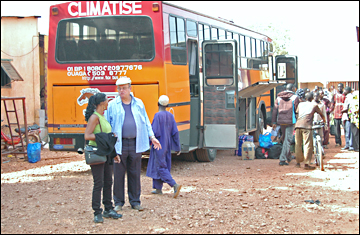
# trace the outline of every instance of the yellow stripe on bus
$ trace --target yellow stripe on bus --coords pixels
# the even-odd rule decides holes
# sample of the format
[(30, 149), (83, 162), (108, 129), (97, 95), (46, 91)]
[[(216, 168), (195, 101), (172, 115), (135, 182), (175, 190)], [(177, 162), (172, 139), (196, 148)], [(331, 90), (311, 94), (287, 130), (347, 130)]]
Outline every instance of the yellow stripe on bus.
[(190, 124), (186, 124), (178, 126), (178, 130), (179, 132), (182, 131), (190, 129)]

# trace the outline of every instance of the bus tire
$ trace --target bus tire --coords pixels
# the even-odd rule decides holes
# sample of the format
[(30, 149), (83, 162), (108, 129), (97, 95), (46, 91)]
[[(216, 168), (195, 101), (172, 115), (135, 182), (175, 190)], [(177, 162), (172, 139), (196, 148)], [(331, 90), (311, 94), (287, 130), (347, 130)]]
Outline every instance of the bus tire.
[(215, 160), (217, 153), (217, 149), (213, 149), (214, 148), (210, 149), (198, 149), (195, 151), (196, 157), (199, 162), (211, 162)]
[(191, 151), (193, 152), (185, 153), (181, 153), (180, 156), (181, 156), (183, 160), (190, 162), (196, 162), (197, 160), (195, 155), (195, 151)]
[(265, 121), (263, 111), (260, 111), (259, 114), (257, 129), (256, 131), (250, 133), (250, 135), (252, 135), (254, 139), (254, 142), (258, 142), (259, 140), (260, 134), (263, 134), (263, 132)]

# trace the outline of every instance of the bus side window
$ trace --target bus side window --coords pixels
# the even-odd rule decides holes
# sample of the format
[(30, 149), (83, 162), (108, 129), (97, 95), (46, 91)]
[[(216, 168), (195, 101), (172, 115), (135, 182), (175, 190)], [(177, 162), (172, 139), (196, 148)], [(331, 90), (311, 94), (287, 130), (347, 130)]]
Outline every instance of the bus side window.
[(199, 24), (199, 29), (198, 27), (199, 35), (199, 42), (200, 46), (201, 44), (204, 39), (204, 34), (203, 36), (204, 30), (204, 25), (203, 24)]
[(258, 39), (256, 39), (256, 56), (259, 60), (260, 58), (262, 53), (261, 52), (261, 44), (260, 46), (261, 41)]
[(210, 32), (210, 27), (208, 25), (204, 25), (204, 40), (210, 40), (211, 39)]
[(225, 44), (213, 45), (206, 45), (204, 49), (206, 53), (205, 56), (205, 68), (206, 84), (214, 86), (219, 85), (232, 85), (234, 81), (232, 77), (233, 75), (233, 67), (235, 66), (232, 62), (232, 44), (224, 43)]
[(242, 35), (240, 35), (240, 44), (239, 42), (240, 46), (239, 48), (240, 50), (240, 54), (239, 52), (241, 59), (240, 57), (241, 64), (241, 68), (248, 68), (248, 62), (246, 57), (245, 59), (246, 55), (246, 51), (247, 47), (246, 49), (245, 39), (246, 37)]
[(234, 33), (233, 35), (232, 33), (233, 38), (231, 38), (237, 41), (238, 48), (236, 49), (238, 49), (237, 52), (238, 53), (237, 56), (241, 55), (240, 54), (240, 46), (239, 35)]
[(197, 37), (197, 26), (196, 22), (189, 20), (186, 21), (187, 25), (187, 33), (189, 37)]
[(251, 47), (250, 38), (246, 36), (245, 37), (245, 50), (246, 48), (245, 52), (245, 56), (251, 58)]
[(223, 40), (226, 39), (226, 35), (224, 30), (222, 29), (220, 29), (218, 30), (219, 40)]
[(218, 29), (214, 27), (212, 27), (211, 30), (211, 39), (214, 40), (218, 40)]
[(251, 38), (251, 57), (254, 58), (256, 57), (256, 46), (255, 39), (253, 38)]
[(262, 59), (266, 61), (267, 64), (268, 58), (268, 50), (267, 46), (268, 46), (267, 42), (263, 42), (263, 51), (262, 49), (263, 55), (262, 56), (263, 58)]
[(239, 47), (240, 51), (240, 55), (241, 57), (245, 57), (245, 36), (241, 35), (240, 36), (240, 45)]
[(235, 33), (234, 33), (230, 36), (232, 36), (232, 40), (233, 38), (237, 43), (237, 55), (236, 55), (238, 59), (238, 68), (241, 68), (240, 63), (241, 65), (240, 52), (240, 46), (239, 35)]
[(171, 54), (171, 59), (173, 64), (187, 65), (187, 54), (185, 40), (186, 39), (185, 34), (185, 23), (184, 19), (172, 16), (170, 16), (169, 19), (170, 34)]

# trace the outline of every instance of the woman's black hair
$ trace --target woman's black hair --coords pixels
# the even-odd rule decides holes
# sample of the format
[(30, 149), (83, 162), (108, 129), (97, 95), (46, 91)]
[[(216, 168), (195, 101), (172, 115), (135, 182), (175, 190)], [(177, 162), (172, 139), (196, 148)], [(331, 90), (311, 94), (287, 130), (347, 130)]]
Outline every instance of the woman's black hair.
[(96, 94), (90, 97), (88, 103), (88, 105), (85, 112), (85, 120), (87, 123), (90, 117), (94, 112), (99, 104), (102, 102), (106, 101), (106, 95), (103, 93), (96, 93)]

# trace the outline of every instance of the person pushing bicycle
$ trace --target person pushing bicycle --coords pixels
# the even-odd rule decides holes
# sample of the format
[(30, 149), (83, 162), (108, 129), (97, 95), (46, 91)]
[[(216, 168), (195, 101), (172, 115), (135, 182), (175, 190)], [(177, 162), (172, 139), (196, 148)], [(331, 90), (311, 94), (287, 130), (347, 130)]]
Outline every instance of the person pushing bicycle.
[[(313, 98), (313, 92), (309, 92), (305, 94), (305, 102), (300, 103), (297, 108), (296, 113), (298, 113), (298, 117), (297, 121), (295, 125), (295, 147), (296, 163), (297, 161), (296, 167), (300, 167), (300, 163), (303, 162), (305, 163), (304, 170), (313, 170), (316, 168), (310, 165), (311, 159), (313, 151), (313, 133), (312, 128), (314, 116), (315, 113), (318, 113), (321, 117), (323, 121), (327, 119), (326, 118), (316, 103), (312, 102)], [(304, 141), (304, 150), (301, 149)]]
[[(328, 119), (327, 121), (326, 105), (322, 102), (321, 101), (321, 97), (320, 92), (314, 92), (313, 94), (314, 98), (313, 102), (317, 104), (319, 108), (322, 112), (325, 117), (324, 122), (325, 123), (327, 123)], [(326, 131), (328, 127), (326, 124), (324, 127), (324, 130), (322, 129), (319, 130), (319, 133), (322, 140), (324, 139), (324, 135), (325, 129)], [(320, 121), (321, 119), (320, 114), (319, 116), (316, 112), (314, 115), (314, 121)]]

